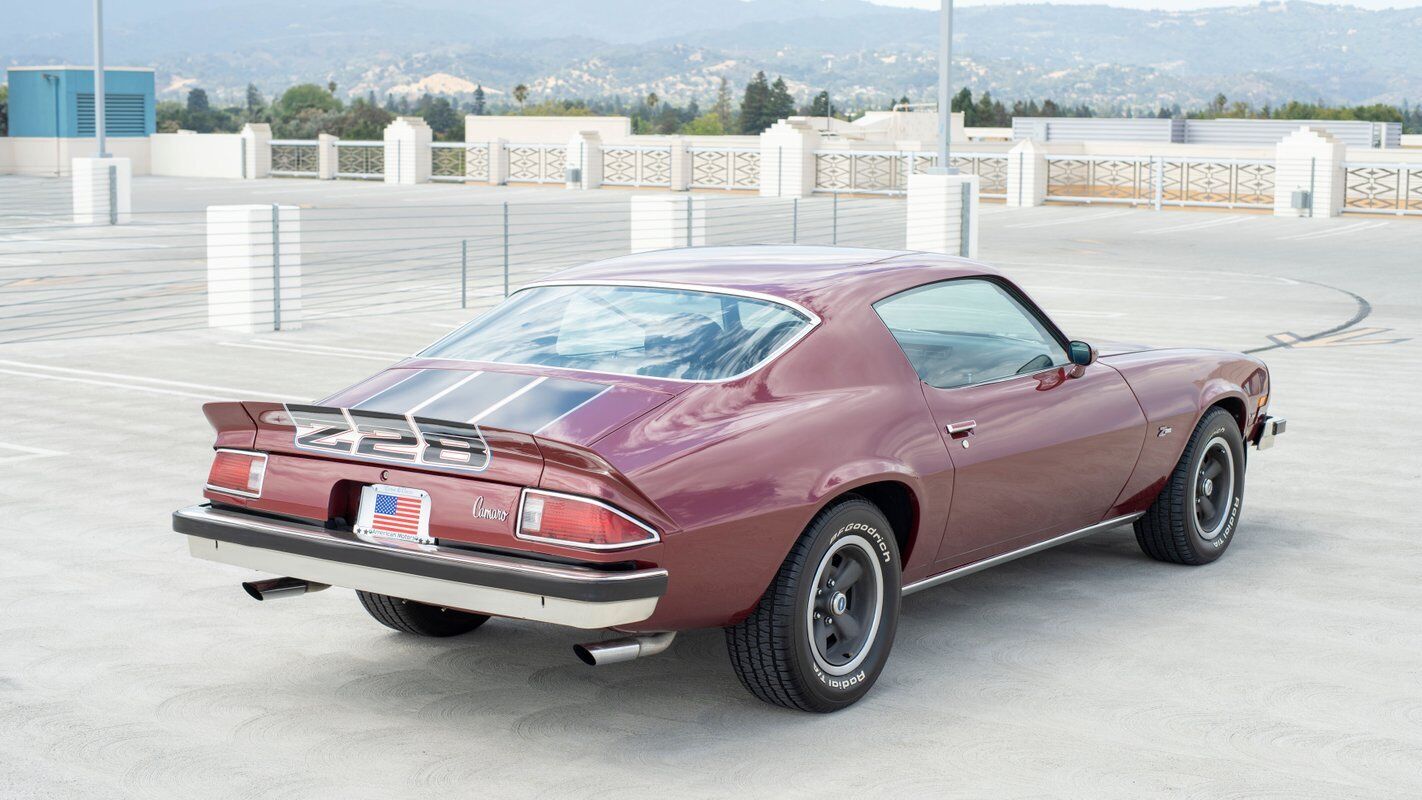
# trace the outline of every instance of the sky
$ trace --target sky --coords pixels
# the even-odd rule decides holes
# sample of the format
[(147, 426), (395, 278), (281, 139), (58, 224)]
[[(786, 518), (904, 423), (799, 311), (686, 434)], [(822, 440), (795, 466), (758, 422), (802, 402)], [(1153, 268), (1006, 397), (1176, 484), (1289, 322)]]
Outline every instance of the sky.
[[(1037, 2), (1049, 2), (1055, 4), (1093, 4), (1144, 9), (1154, 9), (1176, 11), (1210, 7), (1252, 5), (1258, 0), (955, 0), (955, 5), (1004, 5)], [(1378, 9), (1422, 6), (1422, 0), (1313, 0), (1311, 2), (1345, 4), (1370, 9)], [(869, 0), (880, 5), (923, 8), (940, 8), (940, 0)]]

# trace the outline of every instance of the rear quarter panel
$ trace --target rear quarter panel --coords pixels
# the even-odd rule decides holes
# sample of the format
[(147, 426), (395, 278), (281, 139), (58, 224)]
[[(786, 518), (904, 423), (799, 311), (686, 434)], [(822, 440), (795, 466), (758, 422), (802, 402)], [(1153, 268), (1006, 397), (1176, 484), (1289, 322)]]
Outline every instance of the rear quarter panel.
[(856, 487), (888, 479), (903, 483), (914, 497), (915, 540), (904, 564), (906, 576), (928, 570), (942, 534), (953, 485), (949, 459), (918, 387), (917, 377), (887, 331), (867, 306), (840, 310), (837, 320), (823, 310), (824, 324), (760, 371), (733, 383), (696, 385), (654, 411), (597, 442), (594, 448), (650, 498), (675, 524), (664, 545), (661, 562), (670, 572), (669, 589), (654, 617), (635, 627), (646, 629), (721, 626), (749, 615), (805, 527), (829, 500)]

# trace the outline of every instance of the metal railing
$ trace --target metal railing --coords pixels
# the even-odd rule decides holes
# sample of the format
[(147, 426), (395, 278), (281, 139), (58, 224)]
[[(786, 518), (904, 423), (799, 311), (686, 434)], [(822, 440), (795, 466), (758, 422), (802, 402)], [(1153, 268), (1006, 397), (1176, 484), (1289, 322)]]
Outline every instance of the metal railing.
[(319, 170), (319, 150), (317, 141), (303, 140), (271, 140), (271, 174), (275, 176), (300, 177), (317, 177)]
[(669, 146), (612, 145), (602, 148), (602, 183), (606, 185), (645, 187), (669, 187), (671, 183), (672, 152)]
[(485, 143), (435, 142), (432, 146), (431, 161), (432, 169), (431, 180), (460, 182), (465, 181), (487, 181), (489, 174), (489, 157), (490, 145)]
[(1264, 208), (1273, 206), (1275, 166), (1272, 160), (1137, 156), (1045, 156), (1047, 171), (1046, 200), (1139, 205), (1213, 206), (1235, 208)]
[[(815, 191), (896, 195), (906, 192), (909, 173), (923, 173), (937, 164), (937, 155), (933, 153), (902, 151), (843, 150), (839, 151), (816, 151), (815, 156)], [(950, 164), (960, 172), (979, 176), (979, 191), (981, 197), (1006, 198), (1008, 163), (1006, 154), (963, 154), (950, 157)]]
[(384, 157), (385, 143), (381, 141), (337, 141), (336, 146), (336, 176), (340, 178), (375, 179), (384, 177)]
[(1422, 214), (1422, 164), (1355, 162), (1344, 162), (1345, 181), (1344, 208), (1345, 212), (1404, 214)]
[(565, 172), (566, 145), (524, 144), (509, 143), (506, 148), (508, 163), (508, 178), (509, 182), (565, 183)]
[(760, 152), (758, 148), (746, 147), (689, 147), (688, 151), (691, 162), (690, 187), (698, 189), (757, 190), (760, 184)]
[[(281, 323), (490, 306), (510, 291), (565, 267), (629, 252), (639, 231), (631, 214), (632, 198), (618, 191), (547, 201), (450, 203), (446, 193), (422, 202), (370, 206), (300, 207), (298, 234), (282, 226), (282, 248), (256, 246), (251, 252), (257, 263), (239, 280), (226, 276), (222, 263), (212, 263), (206, 211), (200, 204), (177, 210), (135, 210), (129, 225), (73, 225), (65, 180), (0, 177), (0, 343), (208, 328), (213, 307), (267, 303), (266, 311), (253, 318), (255, 326), (276, 327), (279, 309)], [(682, 237), (680, 226), (659, 247), (688, 244), (831, 244), (902, 249), (906, 240), (904, 204), (892, 199), (825, 196), (797, 199), (686, 195), (685, 201), (705, 211), (704, 221)], [(261, 264), (279, 251), (282, 287), (299, 274), (299, 294), (278, 287), (278, 264)]]

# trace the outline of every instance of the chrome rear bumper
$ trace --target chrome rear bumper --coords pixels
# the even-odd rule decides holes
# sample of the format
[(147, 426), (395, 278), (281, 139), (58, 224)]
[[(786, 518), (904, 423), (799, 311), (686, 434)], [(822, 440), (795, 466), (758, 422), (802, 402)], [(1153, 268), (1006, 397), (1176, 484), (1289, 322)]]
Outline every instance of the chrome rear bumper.
[(525, 558), (473, 552), (445, 547), (406, 548), (369, 542), (348, 532), (199, 504), (173, 513), (173, 529), (187, 536), (192, 556), (324, 584), (383, 594), (424, 603), (495, 615), (549, 622), (592, 630), (641, 621), (651, 616), (667, 587), (668, 573), (664, 568), (618, 571), (552, 563)]

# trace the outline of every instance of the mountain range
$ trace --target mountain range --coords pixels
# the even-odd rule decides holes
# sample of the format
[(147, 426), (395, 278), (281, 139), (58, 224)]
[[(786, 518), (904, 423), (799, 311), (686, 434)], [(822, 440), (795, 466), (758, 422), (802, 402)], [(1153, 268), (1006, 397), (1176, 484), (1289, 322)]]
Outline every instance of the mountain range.
[[(936, 15), (930, 11), (880, 6), (859, 0), (449, 0), (370, 2), (363, 0), (294, 0), (287, 2), (135, 0), (108, 7), (106, 46), (108, 63), (155, 66), (161, 94), (174, 98), (199, 85), (220, 101), (237, 101), (250, 81), (269, 94), (296, 83), (334, 81), (343, 96), (432, 93), (466, 95), (482, 84), (493, 102), (502, 101), (515, 83), (527, 84), (532, 98), (638, 98), (651, 91), (672, 101), (710, 100), (723, 76), (738, 89), (756, 70), (783, 76), (801, 99), (827, 88), (841, 106), (879, 104), (894, 96), (930, 97), (936, 78)], [(1258, 104), (1291, 99), (1354, 103), (1422, 101), (1422, 8), (1380, 10), (1275, 0), (1256, 5), (1172, 12), (1078, 5), (968, 6), (955, 16), (955, 81), (1003, 99), (1049, 98), (1107, 109), (1202, 105), (1219, 93)], [(66, 4), (22, 3), (7, 11), (0, 32), (0, 64), (90, 63), (90, 20)]]

